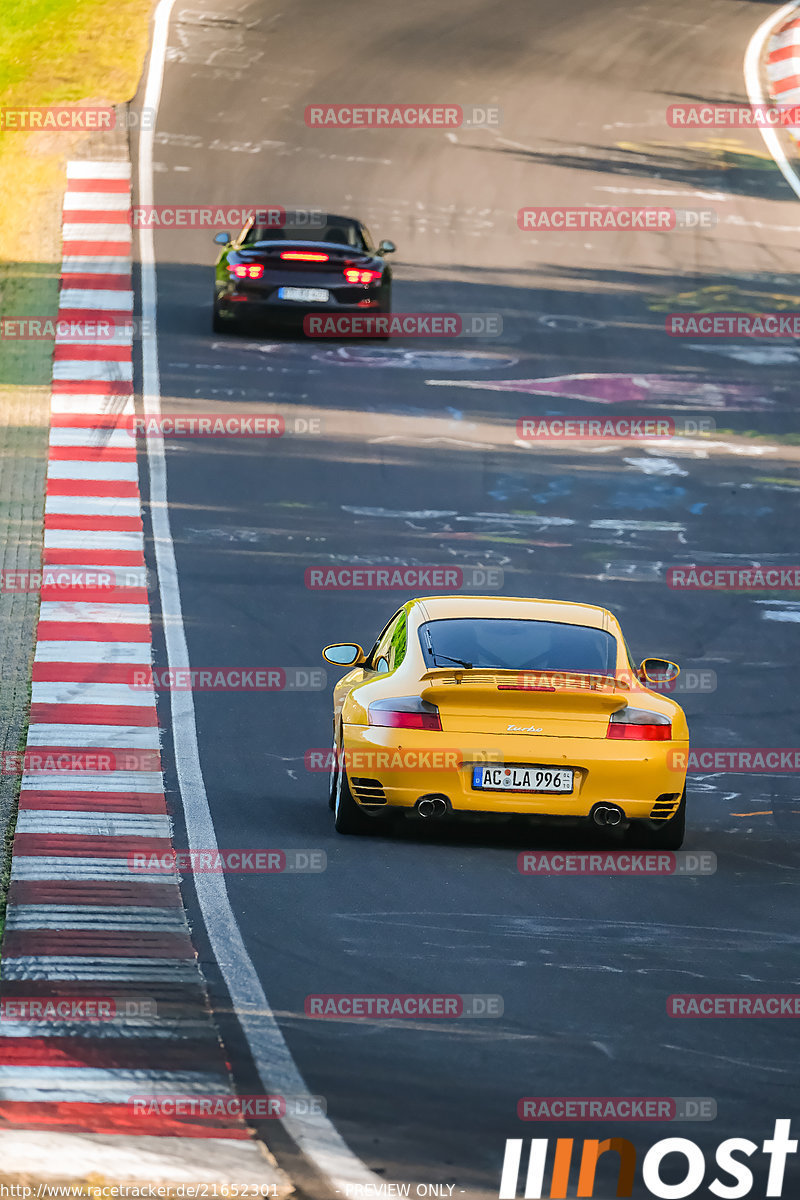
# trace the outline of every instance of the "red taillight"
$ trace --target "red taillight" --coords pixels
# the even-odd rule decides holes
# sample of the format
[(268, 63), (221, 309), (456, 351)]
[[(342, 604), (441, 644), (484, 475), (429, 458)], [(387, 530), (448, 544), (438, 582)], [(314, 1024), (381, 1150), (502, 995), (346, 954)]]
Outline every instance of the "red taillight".
[(672, 732), (670, 720), (662, 714), (653, 711), (626, 706), (611, 714), (606, 737), (613, 740), (671, 740)]
[(671, 725), (650, 725), (618, 724), (609, 724), (607, 738), (619, 740), (671, 740)]
[(375, 701), (368, 706), (369, 725), (398, 728), (422, 729), (441, 731), (441, 725), (438, 707), (417, 697), (410, 696)]
[(369, 285), (380, 278), (381, 272), (376, 270), (355, 268), (344, 268), (344, 276), (348, 283)]
[(260, 264), (238, 264), (233, 266), (229, 266), (229, 269), (234, 276), (238, 278), (245, 278), (258, 279), (262, 277), (264, 272), (264, 266)]
[(304, 251), (285, 251), (280, 254), (281, 259), (287, 260), (317, 262), (325, 262), (329, 261), (329, 256), (327, 253)]

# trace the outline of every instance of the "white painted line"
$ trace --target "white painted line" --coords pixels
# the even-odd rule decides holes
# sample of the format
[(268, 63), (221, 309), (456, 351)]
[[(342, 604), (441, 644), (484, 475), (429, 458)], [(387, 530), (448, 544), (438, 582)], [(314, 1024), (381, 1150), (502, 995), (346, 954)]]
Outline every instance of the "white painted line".
[(131, 227), (126, 224), (114, 223), (71, 222), (63, 224), (62, 242), (124, 243), (132, 243)]
[[(77, 417), (85, 417), (84, 427), (107, 429), (107, 426), (92, 425), (92, 417), (99, 415), (113, 415), (119, 417), (120, 422), (136, 413), (132, 396), (108, 394), (66, 394), (54, 393), (51, 398), (51, 413), (57, 415), (71, 415)], [(135, 439), (131, 436), (131, 445), (135, 445)]]
[[(744, 62), (744, 78), (750, 104), (756, 106), (768, 104), (761, 82), (760, 73), (762, 57), (766, 43), (772, 32), (800, 8), (800, 0), (792, 0), (770, 16), (757, 28), (748, 45)], [(788, 160), (775, 129), (768, 127), (760, 127), (760, 132), (766, 146), (781, 172), (794, 193), (800, 200), (800, 179)]]
[[(160, 747), (160, 732), (157, 727), (117, 726), (94, 724), (81, 725), (43, 722), (29, 725), (28, 747), (55, 746), (96, 747), (114, 749), (121, 751), (148, 749), (157, 751)], [(151, 648), (147, 645), (148, 654)]]
[(92, 318), (91, 322), (87, 322), (85, 331), (75, 332), (75, 320), (70, 320), (69, 325), (65, 322), (63, 327), (57, 327), (55, 342), (58, 346), (82, 347), (91, 346), (117, 348), (133, 345), (133, 324), (116, 323), (112, 329), (110, 322), (106, 322), (106, 328), (101, 328), (102, 322)]
[(54, 835), (81, 835), (91, 837), (152, 837), (169, 838), (171, 833), (170, 819), (165, 815), (118, 813), (93, 813), (58, 810), (36, 810), (20, 809), (16, 829), (23, 833), (46, 833)]
[[(166, 982), (199, 984), (200, 978), (196, 961), (192, 959), (175, 959), (116, 957), (53, 956), (39, 955), (10, 957), (6, 950), (3, 961), (3, 980), (86, 980), (128, 982)], [(56, 1068), (62, 1080), (76, 1068)], [(231, 1091), (227, 1079), (224, 1091)]]
[[(96, 1020), (81, 1021), (73, 1020), (59, 1022), (49, 1018), (38, 1021), (4, 1020), (3, 1037), (86, 1037), (129, 1038), (133, 1036), (167, 1040), (188, 1038), (218, 1042), (208, 1024), (201, 1019), (192, 1020), (163, 1013), (152, 1014), (124, 1013), (124, 1006), (120, 1006), (121, 1016), (104, 1019), (101, 1024)], [(0, 1154), (4, 1146), (4, 1130), (0, 1128)], [(121, 1135), (113, 1135), (119, 1140)]]
[(143, 533), (136, 531), (68, 530), (62, 529), (46, 529), (44, 535), (44, 547), (54, 549), (77, 549), (89, 551), (110, 549), (115, 550), (143, 551), (144, 547)]
[(0, 1086), (4, 1100), (64, 1102), (127, 1103), (133, 1095), (166, 1094), (204, 1094), (230, 1090), (226, 1076), (221, 1073), (182, 1071), (156, 1071), (109, 1068), (22, 1066), (0, 1064)]
[(40, 608), (40, 620), (60, 622), (90, 622), (104, 624), (127, 624), (150, 625), (149, 605), (145, 604), (110, 603), (69, 601), (42, 601)]
[(49, 438), (50, 445), (56, 447), (86, 447), (94, 449), (122, 449), (131, 450), (135, 448), (135, 441), (125, 429), (95, 427), (51, 427)]
[(45, 512), (55, 514), (126, 516), (140, 516), (140, 504), (137, 498), (48, 496), (45, 505)]
[[(89, 160), (85, 161), (76, 160), (67, 162), (66, 173), (67, 179), (131, 179), (132, 165), (128, 160), (115, 162), (103, 160)], [(93, 193), (84, 193), (88, 196)]]
[[(101, 792), (155, 796), (164, 796), (163, 780), (160, 770), (149, 771), (134, 769), (125, 769), (74, 770), (32, 770), (24, 772), (21, 786), (28, 804), (34, 806), (39, 802), (40, 793), (73, 792)], [(129, 749), (107, 747), (105, 752), (118, 758), (123, 766), (127, 755), (136, 753)]]
[[(62, 791), (97, 792), (164, 796), (164, 790), (161, 772), (130, 769), (87, 770), (83, 771), (65, 769), (58, 771), (31, 770), (23, 773), (22, 788), (29, 806), (42, 802), (38, 798), (42, 792), (53, 793)], [(115, 754), (124, 764), (126, 755), (133, 754), (133, 750), (107, 747), (108, 755)], [(162, 813), (158, 820), (167, 818)], [(43, 808), (32, 811), (44, 812)]]
[(133, 291), (125, 289), (95, 289), (66, 287), (61, 290), (59, 297), (59, 309), (85, 309), (111, 311), (133, 311)]
[(94, 274), (127, 275), (131, 273), (132, 267), (132, 260), (129, 256), (95, 255), (90, 256), (69, 254), (62, 257), (62, 274)]
[[(263, 1152), (262, 1144), (256, 1140), (217, 1138), (99, 1135), (82, 1132), (78, 1134), (5, 1128), (0, 1131), (0, 1159), (8, 1179), (32, 1176), (38, 1180), (63, 1182), (70, 1181), (84, 1189), (87, 1178), (108, 1181), (123, 1180), (148, 1187), (156, 1180), (166, 1185), (202, 1184), (210, 1195), (222, 1195), (234, 1179), (255, 1196), (285, 1197), (292, 1189), (286, 1177)], [(216, 1192), (212, 1185), (226, 1185)]]
[[(128, 706), (145, 708), (154, 706), (154, 693), (152, 688), (137, 688), (124, 684), (115, 684), (78, 682), (41, 682), (33, 681), (32, 686), (32, 702), (36, 703)], [(132, 607), (121, 604), (120, 607)]]
[(146, 665), (150, 664), (152, 655), (149, 643), (141, 642), (99, 641), (99, 642), (55, 640), (41, 640), (36, 643), (35, 662), (40, 663), (132, 663)]
[(786, 48), (788, 46), (794, 46), (800, 44), (800, 27), (794, 27), (776, 35), (770, 42), (770, 52)]
[(794, 57), (767, 64), (766, 70), (769, 78), (773, 81), (779, 81), (800, 74), (800, 47), (798, 47), (798, 55)]
[(160, 908), (136, 905), (126, 906), (35, 904), (16, 903), (10, 907), (5, 924), (6, 929), (96, 929), (175, 932), (183, 933), (189, 931), (183, 907)]
[(85, 459), (53, 459), (48, 462), (48, 477), (52, 479), (74, 479), (104, 481), (115, 481), (138, 482), (138, 471), (135, 459), (122, 461), (89, 458)]
[[(292, 1095), (309, 1092), (271, 1010), (229, 901), (224, 875), (198, 874), (193, 881), (211, 946), (266, 1093)], [(150, 504), (154, 544), (168, 664), (173, 669), (190, 668), (182, 611), (179, 581), (170, 524), (164, 442), (159, 435), (148, 437), (146, 445), (150, 474)], [(216, 848), (217, 842), (200, 763), (192, 692), (171, 691), (170, 697), (176, 765), (190, 848)], [(385, 1190), (386, 1181), (370, 1171), (348, 1146), (332, 1122), (324, 1114), (312, 1113), (305, 1117), (288, 1113), (281, 1121), (302, 1152), (327, 1181), (333, 1193), (355, 1183)], [(153, 334), (142, 341), (144, 415), (160, 417), (161, 407), (158, 343), (156, 263), (152, 228), (139, 227), (143, 320)], [(152, 42), (143, 105), (157, 116), (162, 86), (170, 16), (175, 0), (159, 0), (154, 16)], [(138, 196), (143, 206), (154, 204), (153, 157), (155, 133), (153, 128), (141, 131), (139, 141)]]
[(64, 195), (62, 207), (63, 211), (68, 212), (75, 210), (84, 211), (125, 211), (131, 207), (131, 196), (129, 191), (123, 192), (106, 192), (100, 191), (84, 192), (67, 190)]
[(54, 380), (61, 381), (89, 381), (110, 382), (123, 381), (130, 382), (132, 378), (132, 364), (110, 360), (91, 361), (70, 359), (54, 361), (52, 375)]
[[(135, 882), (141, 884), (177, 883), (179, 876), (176, 871), (169, 870), (149, 873), (135, 869), (125, 858), (113, 857), (88, 857), (48, 855), (22, 855), (16, 852), (12, 860), (12, 880), (82, 881)], [(192, 981), (198, 982), (196, 974)]]

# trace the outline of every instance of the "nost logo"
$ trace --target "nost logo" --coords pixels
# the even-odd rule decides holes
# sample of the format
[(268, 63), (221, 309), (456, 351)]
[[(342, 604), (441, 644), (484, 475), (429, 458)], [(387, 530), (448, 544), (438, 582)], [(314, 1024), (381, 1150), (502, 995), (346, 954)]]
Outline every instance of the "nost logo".
[[(782, 1197), (787, 1158), (798, 1152), (798, 1141), (791, 1137), (791, 1120), (778, 1118), (775, 1122), (773, 1136), (760, 1145), (744, 1137), (729, 1138), (717, 1145), (714, 1162), (725, 1178), (706, 1181), (708, 1167), (703, 1150), (691, 1138), (671, 1137), (658, 1141), (647, 1150), (641, 1162), (641, 1181), (648, 1193), (659, 1200), (679, 1200), (707, 1193), (736, 1200), (753, 1195), (754, 1175), (747, 1162), (759, 1150), (770, 1159), (765, 1196)], [(581, 1198), (596, 1197), (603, 1200), (609, 1195), (604, 1184), (601, 1191), (595, 1192), (597, 1166), (601, 1156), (611, 1152), (619, 1157), (616, 1197), (632, 1197), (638, 1164), (637, 1148), (626, 1138), (613, 1137), (604, 1140), (584, 1139), (578, 1166), (577, 1191), (569, 1190), (573, 1168), (573, 1138), (557, 1138), (551, 1157), (549, 1139), (531, 1139), (526, 1174), (520, 1191), (520, 1168), (522, 1163), (523, 1139), (506, 1139), (498, 1200), (547, 1200), (561, 1200), (569, 1194)], [(662, 1165), (667, 1157), (680, 1160), (683, 1178), (677, 1182), (665, 1182), (662, 1177)], [(545, 1190), (545, 1177), (549, 1167), (549, 1190)]]

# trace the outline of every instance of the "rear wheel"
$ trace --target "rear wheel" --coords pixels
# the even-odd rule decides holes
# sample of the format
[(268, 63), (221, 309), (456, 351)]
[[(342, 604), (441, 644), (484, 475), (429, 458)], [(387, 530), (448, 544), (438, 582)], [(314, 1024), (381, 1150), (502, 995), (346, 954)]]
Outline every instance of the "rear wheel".
[(237, 320), (232, 317), (225, 319), (222, 318), (216, 298), (213, 305), (212, 320), (212, 329), (214, 333), (220, 334), (233, 333), (237, 331), (238, 325)]
[(661, 850), (677, 850), (681, 848), (685, 835), (686, 811), (686, 789), (684, 789), (678, 808), (666, 822), (655, 823), (650, 821), (632, 821), (626, 835), (626, 843), (635, 848)]
[(352, 794), (345, 769), (343, 765), (337, 770), (334, 797), (334, 819), (335, 828), (338, 833), (348, 835), (366, 833), (368, 819), (360, 810)]

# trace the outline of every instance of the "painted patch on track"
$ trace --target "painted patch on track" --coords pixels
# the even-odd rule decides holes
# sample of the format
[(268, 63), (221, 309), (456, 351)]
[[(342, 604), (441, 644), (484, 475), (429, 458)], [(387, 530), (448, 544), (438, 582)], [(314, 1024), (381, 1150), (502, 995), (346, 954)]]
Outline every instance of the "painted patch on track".
[[(151, 876), (135, 870), (130, 851), (145, 848), (170, 855), (172, 844), (160, 759), (160, 743), (154, 691), (120, 682), (129, 670), (151, 661), (151, 619), (146, 589), (119, 585), (102, 594), (76, 584), (65, 593), (43, 592), (34, 664), (31, 718), (23, 770), (3, 952), (2, 1019), (0, 1023), (0, 1125), (79, 1132), (243, 1139), (251, 1136), (241, 1118), (147, 1115), (131, 1099), (167, 1095), (233, 1097), (232, 1083), (213, 1021), (174, 871)], [(144, 573), (145, 565), (136, 448), (125, 429), (133, 413), (132, 354), (101, 334), (78, 345), (62, 344), (54, 364), (43, 558), (44, 567)], [(59, 317), (78, 315), (87, 322), (112, 312), (131, 314), (131, 228), (116, 222), (111, 235), (95, 215), (106, 207), (130, 207), (130, 164), (120, 162), (71, 162), (68, 168)], [(80, 764), (74, 770), (31, 767), (48, 755)], [(97, 1001), (105, 1002), (103, 1019), (96, 1018)], [(89, 754), (98, 769), (84, 769)]]
[(771, 407), (772, 402), (757, 385), (747, 383), (695, 381), (683, 377), (653, 374), (576, 374), (536, 379), (479, 380), (426, 380), (426, 385), (461, 387), (574, 399), (605, 405), (618, 404), (646, 405), (661, 407), (719, 410), (758, 409)]

